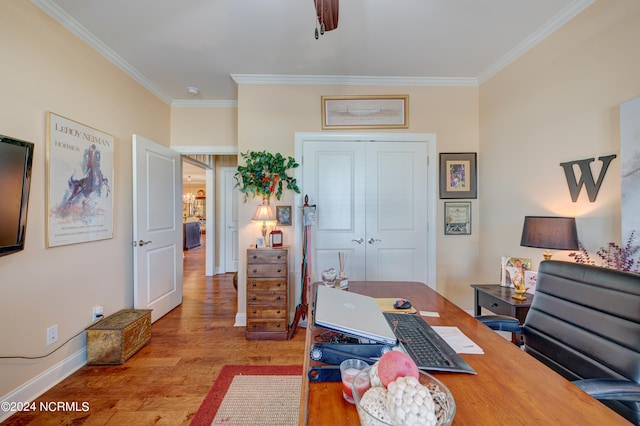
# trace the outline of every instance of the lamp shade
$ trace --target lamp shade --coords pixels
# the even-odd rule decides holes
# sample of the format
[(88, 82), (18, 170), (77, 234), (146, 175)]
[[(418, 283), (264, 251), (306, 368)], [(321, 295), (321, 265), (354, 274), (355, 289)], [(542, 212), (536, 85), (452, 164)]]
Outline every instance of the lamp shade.
[(520, 246), (559, 250), (578, 250), (578, 242), (575, 218), (571, 217), (528, 216), (525, 216)]
[(277, 219), (270, 205), (264, 204), (258, 207), (252, 219), (255, 221), (273, 221)]

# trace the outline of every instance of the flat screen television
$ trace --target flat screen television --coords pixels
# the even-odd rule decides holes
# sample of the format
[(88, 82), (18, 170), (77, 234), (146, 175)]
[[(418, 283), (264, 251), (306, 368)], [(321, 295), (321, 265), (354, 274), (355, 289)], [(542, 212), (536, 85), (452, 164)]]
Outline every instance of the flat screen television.
[(0, 135), (0, 256), (6, 255), (20, 251), (24, 249), (27, 221), (27, 215), (34, 147), (33, 143), (20, 140)]

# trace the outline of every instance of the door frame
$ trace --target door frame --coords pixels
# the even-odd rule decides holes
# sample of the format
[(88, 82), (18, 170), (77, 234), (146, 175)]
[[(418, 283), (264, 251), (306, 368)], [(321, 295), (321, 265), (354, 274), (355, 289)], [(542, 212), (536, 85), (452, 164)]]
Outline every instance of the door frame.
[(220, 168), (221, 183), (220, 187), (222, 192), (224, 190), (224, 195), (220, 197), (220, 211), (222, 218), (220, 218), (218, 225), (220, 235), (219, 244), (221, 255), (220, 273), (227, 273), (227, 266), (226, 261), (227, 251), (234, 249), (231, 247), (227, 247), (226, 240), (226, 212), (227, 204), (231, 202), (231, 201), (227, 199), (226, 190), (226, 186), (228, 183), (226, 173), (230, 171), (234, 171), (238, 169), (227, 166)]
[[(213, 194), (213, 197), (207, 196), (206, 205), (206, 215), (207, 231), (205, 234), (205, 276), (212, 276), (219, 272), (215, 266), (216, 253), (215, 248), (215, 241), (217, 230), (215, 208), (215, 197), (216, 193), (215, 182), (215, 167), (214, 170), (207, 170), (206, 174), (205, 191), (207, 195)], [(237, 146), (170, 146), (170, 148), (183, 155), (238, 155), (238, 150)]]
[[(437, 184), (436, 135), (432, 133), (343, 133), (299, 132), (295, 134), (294, 158), (301, 167), (294, 169), (294, 175), (300, 187), (304, 188), (302, 168), (305, 164), (302, 156), (304, 143), (309, 141), (352, 142), (421, 142), (427, 144), (428, 162), (428, 179), (426, 191), (428, 198), (428, 206), (426, 214), (426, 219), (429, 224), (427, 242), (428, 286), (434, 289), (436, 288), (436, 207), (438, 203), (437, 194)], [(301, 292), (301, 269), (296, 266), (302, 263), (302, 255), (301, 250), (296, 250), (293, 270), (295, 293), (295, 300), (300, 300)], [(302, 247), (302, 226), (296, 226), (294, 231), (295, 247)], [(297, 207), (294, 211), (294, 224), (302, 224), (302, 211)], [(304, 202), (304, 191), (299, 194), (295, 194), (295, 206), (302, 206)]]

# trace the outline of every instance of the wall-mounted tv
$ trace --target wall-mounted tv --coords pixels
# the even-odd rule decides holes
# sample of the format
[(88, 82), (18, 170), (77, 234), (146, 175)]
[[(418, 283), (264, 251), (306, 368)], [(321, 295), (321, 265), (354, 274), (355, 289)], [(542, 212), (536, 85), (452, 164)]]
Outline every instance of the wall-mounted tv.
[(34, 147), (32, 143), (0, 135), (0, 256), (7, 255), (24, 249), (26, 231), (28, 202), (29, 196)]

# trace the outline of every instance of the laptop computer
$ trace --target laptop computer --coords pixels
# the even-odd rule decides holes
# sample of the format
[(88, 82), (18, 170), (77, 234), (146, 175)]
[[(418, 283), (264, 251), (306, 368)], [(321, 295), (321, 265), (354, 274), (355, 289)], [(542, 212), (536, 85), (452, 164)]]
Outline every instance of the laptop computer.
[(314, 325), (326, 329), (370, 340), (377, 343), (396, 345), (398, 340), (375, 300), (371, 297), (347, 291), (323, 286), (317, 286), (315, 301)]

